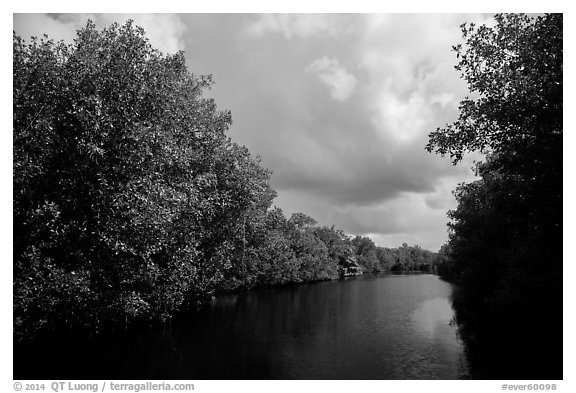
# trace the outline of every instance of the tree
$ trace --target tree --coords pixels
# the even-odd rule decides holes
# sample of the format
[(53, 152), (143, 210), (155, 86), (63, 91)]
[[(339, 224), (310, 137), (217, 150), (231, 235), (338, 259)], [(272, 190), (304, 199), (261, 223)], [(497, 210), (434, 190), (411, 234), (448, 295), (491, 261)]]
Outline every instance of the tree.
[(225, 278), (225, 274), (238, 260), (237, 244), (232, 240), (245, 226), (252, 211), (268, 208), (274, 195), (268, 183), (270, 173), (246, 149), (231, 142), (226, 133), (231, 123), (230, 112), (218, 110), (213, 100), (202, 97), (202, 92), (212, 85), (211, 77), (194, 75), (187, 70), (183, 53), (164, 55), (151, 47), (143, 30), (129, 22), (122, 26), (115, 24), (100, 31), (89, 21), (71, 45), (35, 38), (28, 44), (18, 36), (13, 36), (14, 218), (14, 324), (16, 337), (27, 337), (42, 329), (60, 327), (97, 327), (108, 322), (138, 319), (167, 319), (175, 311), (213, 293)]
[(484, 25), (477, 28), (473, 23), (461, 25), (465, 43), (453, 47), (460, 60), (456, 68), (467, 82), (469, 89), (477, 98), (467, 98), (461, 102), (459, 119), (452, 124), (431, 133), (427, 150), (450, 155), (454, 163), (460, 161), (466, 151), (482, 151), (501, 155), (511, 152), (516, 153), (510, 157), (499, 157), (504, 169), (522, 171), (526, 153), (533, 153), (535, 143), (545, 141), (555, 147), (562, 141), (562, 14), (549, 14), (533, 19), (521, 14), (497, 14), (495, 27), (488, 27)]
[(376, 250), (377, 250), (376, 246), (370, 238), (361, 236), (357, 236), (352, 240), (352, 244), (356, 247), (356, 253), (358, 257), (358, 264), (364, 267), (367, 271), (374, 272), (381, 271), (383, 270), (379, 263), (377, 256)]
[[(450, 242), (443, 250), (442, 273), (464, 285), (467, 302), (456, 302), (456, 309), (464, 337), (473, 337), (473, 348), (481, 351), (503, 343), (499, 340), (486, 341), (486, 337), (501, 337), (521, 353), (528, 344), (534, 353), (540, 352), (556, 367), (551, 371), (522, 363), (520, 375), (561, 375), (561, 361), (562, 295), (562, 90), (563, 63), (562, 14), (552, 14), (531, 18), (521, 14), (495, 15), (496, 25), (492, 27), (463, 24), (462, 31), (465, 42), (454, 47), (459, 62), (456, 67), (461, 73), (474, 97), (461, 101), (458, 121), (430, 133), (426, 150), (449, 155), (455, 165), (468, 150), (486, 153), (485, 161), (477, 164), (475, 170), (480, 179), (469, 184), (462, 184), (455, 190), (458, 207), (449, 213)], [(538, 321), (532, 321), (532, 315), (539, 315)], [(512, 360), (502, 357), (507, 364)]]
[[(459, 120), (431, 133), (427, 149), (451, 156), (454, 163), (459, 161), (465, 151), (479, 150), (487, 153), (486, 161), (476, 165), (476, 172), (482, 179), (473, 185), (461, 185), (456, 194), (460, 204), (457, 210), (450, 215), (454, 222), (451, 226), (453, 242), (475, 241), (472, 237), (483, 239), (494, 230), (497, 222), (505, 223), (501, 229), (501, 241), (508, 245), (531, 244), (515, 251), (527, 256), (534, 250), (539, 257), (550, 259), (545, 265), (557, 272), (561, 269), (560, 247), (562, 219), (562, 15), (550, 14), (533, 19), (526, 15), (495, 15), (497, 24), (493, 27), (461, 25), (466, 44), (453, 47), (460, 61), (456, 67), (468, 83), (470, 91), (478, 96), (475, 100), (468, 98), (461, 102)], [(479, 218), (472, 224), (464, 227), (464, 222), (474, 216)], [(475, 204), (473, 208), (466, 208), (468, 201)], [(454, 253), (459, 247), (452, 247)]]
[(341, 230), (336, 230), (334, 226), (330, 227), (324, 226), (315, 229), (314, 234), (327, 246), (328, 250), (329, 258), (337, 263), (341, 260), (352, 256), (353, 252), (353, 246), (348, 236)]
[(289, 221), (291, 223), (297, 228), (300, 230), (305, 230), (305, 229), (314, 227), (318, 224), (316, 220), (309, 216), (303, 213), (293, 213)]

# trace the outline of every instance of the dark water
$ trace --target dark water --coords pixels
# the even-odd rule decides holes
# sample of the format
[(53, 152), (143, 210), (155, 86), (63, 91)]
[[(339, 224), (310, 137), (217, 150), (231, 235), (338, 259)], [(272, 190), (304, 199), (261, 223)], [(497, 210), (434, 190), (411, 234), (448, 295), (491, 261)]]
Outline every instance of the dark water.
[(187, 316), (170, 327), (87, 343), (69, 343), (57, 349), (39, 351), (35, 355), (22, 350), (15, 357), (15, 378), (110, 379), (455, 379), (467, 376), (467, 367), (462, 345), (456, 337), (456, 327), (450, 324), (454, 314), (450, 304), (451, 285), (432, 275), (384, 275), (286, 287), (262, 289), (218, 299), (211, 306)]

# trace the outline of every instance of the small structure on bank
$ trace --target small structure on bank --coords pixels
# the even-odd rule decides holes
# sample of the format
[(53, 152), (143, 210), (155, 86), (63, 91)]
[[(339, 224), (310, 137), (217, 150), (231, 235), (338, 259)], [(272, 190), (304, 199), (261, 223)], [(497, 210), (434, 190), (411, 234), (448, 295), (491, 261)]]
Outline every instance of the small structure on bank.
[(355, 256), (346, 256), (340, 258), (339, 264), (339, 268), (340, 276), (343, 277), (362, 275), (364, 273), (360, 265), (359, 265)]

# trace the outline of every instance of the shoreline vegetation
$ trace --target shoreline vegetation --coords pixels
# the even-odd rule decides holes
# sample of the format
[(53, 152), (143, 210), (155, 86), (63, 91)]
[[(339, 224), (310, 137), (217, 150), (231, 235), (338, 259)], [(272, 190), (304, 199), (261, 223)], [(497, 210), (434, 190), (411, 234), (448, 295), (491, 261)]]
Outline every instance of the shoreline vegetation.
[(455, 68), (461, 73), (475, 99), (467, 98), (460, 103), (459, 119), (429, 134), (428, 151), (450, 156), (456, 165), (467, 151), (480, 151), (486, 155), (474, 168), (479, 180), (458, 186), (454, 194), (459, 205), (449, 212), (449, 241), (439, 250), (439, 275), (459, 286), (453, 297), (453, 305), (460, 335), (465, 343), (474, 378), (501, 379), (562, 379), (563, 335), (563, 14), (545, 14), (535, 18), (522, 14), (497, 14), (492, 27), (464, 23), (461, 27), (464, 42), (453, 47), (459, 61)]
[(98, 31), (90, 20), (71, 45), (42, 38), (27, 42), (13, 33), (14, 340), (21, 343), (50, 332), (94, 332), (135, 323), (169, 323), (173, 316), (223, 293), (265, 286), (328, 280), (365, 272), (428, 270), (457, 285), (453, 298), (454, 315), (475, 379), (562, 379), (563, 229), (563, 14), (546, 14), (534, 18), (521, 14), (496, 14), (492, 26), (462, 25), (463, 44), (454, 45), (458, 69), (472, 94), (460, 103), (458, 120), (430, 133), (426, 151), (449, 156), (455, 166), (469, 152), (481, 152), (485, 157), (473, 168), (479, 180), (458, 186), (454, 192), (458, 207), (448, 212), (449, 241), (436, 253), (404, 243), (400, 248), (377, 247), (367, 236), (352, 237), (337, 228), (319, 225), (312, 217), (299, 212), (288, 217), (272, 203), (277, 194), (270, 186), (271, 172), (261, 166), (261, 160), (226, 136), (232, 122), (231, 112), (219, 110), (214, 101), (202, 95), (213, 83), (210, 75), (195, 75), (187, 70), (183, 53), (165, 55), (151, 47), (142, 29), (129, 22)]
[(276, 193), (270, 186), (270, 171), (260, 166), (260, 159), (226, 136), (232, 121), (230, 112), (218, 110), (213, 100), (202, 96), (212, 84), (211, 76), (190, 74), (182, 52), (166, 56), (151, 47), (142, 29), (129, 22), (99, 30), (90, 21), (70, 46), (45, 37), (27, 42), (13, 33), (14, 181), (14, 340), (28, 340), (42, 333), (71, 330), (94, 332), (139, 321), (165, 323), (176, 313), (201, 303), (218, 294), (262, 286), (333, 279), (362, 272), (429, 269), (435, 262), (435, 253), (405, 244), (398, 249), (377, 247), (368, 237), (351, 237), (333, 227), (319, 226), (313, 218), (298, 212), (288, 218), (272, 203)]

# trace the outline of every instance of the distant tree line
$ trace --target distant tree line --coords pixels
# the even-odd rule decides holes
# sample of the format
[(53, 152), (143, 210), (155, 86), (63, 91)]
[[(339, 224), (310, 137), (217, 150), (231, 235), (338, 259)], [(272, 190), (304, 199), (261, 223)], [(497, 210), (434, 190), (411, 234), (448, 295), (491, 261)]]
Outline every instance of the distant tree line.
[(454, 47), (459, 61), (456, 67), (462, 74), (474, 96), (461, 102), (459, 119), (454, 123), (431, 133), (427, 150), (450, 155), (454, 163), (459, 162), (466, 151), (480, 151), (486, 153), (486, 159), (475, 167), (479, 180), (459, 186), (454, 193), (458, 203), (457, 208), (449, 212), (450, 239), (440, 250), (438, 270), (442, 276), (459, 284), (461, 289), (454, 298), (461, 334), (466, 340), (472, 360), (480, 364), (477, 376), (494, 379), (511, 378), (562, 378), (562, 309), (563, 233), (562, 225), (563, 155), (563, 14), (547, 14), (533, 18), (520, 14), (496, 15), (494, 27), (462, 24), (464, 43)]
[(351, 242), (356, 249), (358, 263), (367, 271), (374, 272), (390, 271), (395, 272), (435, 272), (438, 261), (436, 253), (424, 249), (417, 245), (413, 246), (403, 243), (401, 247), (396, 248), (380, 247), (376, 246), (369, 237), (356, 236)]
[(143, 30), (130, 22), (98, 31), (90, 21), (71, 45), (36, 37), (29, 43), (13, 34), (13, 164), (14, 336), (18, 341), (57, 329), (85, 329), (92, 331), (134, 321), (167, 321), (175, 312), (192, 308), (215, 294), (259, 286), (334, 279), (346, 274), (347, 265), (354, 265), (362, 272), (431, 270), (436, 255), (419, 247), (379, 248), (367, 237), (350, 238), (341, 230), (318, 225), (312, 218), (299, 212), (288, 218), (272, 203), (276, 193), (270, 186), (270, 174), (247, 149), (232, 142), (226, 133), (231, 124), (231, 113), (218, 110), (213, 100), (201, 95), (213, 84), (210, 77), (189, 73), (182, 52), (166, 56), (151, 47)]

